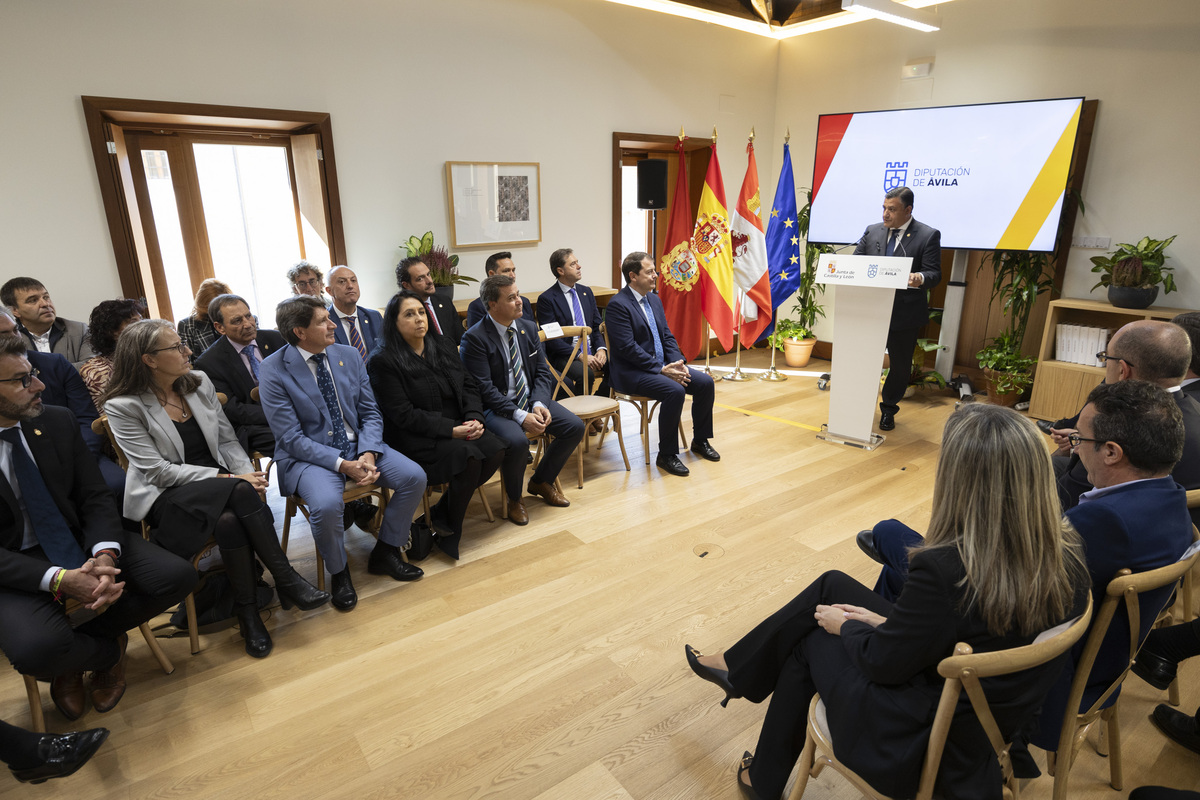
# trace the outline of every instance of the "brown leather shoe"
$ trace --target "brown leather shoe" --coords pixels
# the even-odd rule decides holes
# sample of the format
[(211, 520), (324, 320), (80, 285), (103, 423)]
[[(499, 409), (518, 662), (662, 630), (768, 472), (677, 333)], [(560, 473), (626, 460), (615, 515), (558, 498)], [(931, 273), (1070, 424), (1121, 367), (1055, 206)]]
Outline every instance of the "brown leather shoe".
[(70, 673), (54, 677), (51, 681), (51, 696), (55, 706), (64, 717), (71, 721), (77, 720), (83, 715), (86, 703), (82, 673)]
[(93, 673), (91, 684), (91, 696), (93, 705), (98, 712), (104, 713), (113, 709), (124, 695), (126, 688), (125, 672), (127, 661), (127, 653), (128, 635), (123, 633), (117, 640), (119, 651), (119, 658), (115, 665), (107, 670), (97, 671)]
[(570, 505), (570, 501), (551, 483), (539, 483), (531, 481), (528, 487), (529, 494), (542, 497), (547, 505), (558, 507), (566, 507)]
[(528, 515), (523, 502), (519, 500), (515, 501), (509, 500), (507, 504), (505, 516), (515, 524), (522, 526), (528, 524)]

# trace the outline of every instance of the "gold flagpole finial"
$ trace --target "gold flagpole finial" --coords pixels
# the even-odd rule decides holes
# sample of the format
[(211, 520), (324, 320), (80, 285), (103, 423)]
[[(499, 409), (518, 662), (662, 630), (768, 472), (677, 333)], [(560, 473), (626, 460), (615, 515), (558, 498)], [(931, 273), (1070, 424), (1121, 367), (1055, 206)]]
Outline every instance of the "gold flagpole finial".
[(749, 137), (750, 144), (751, 143), (753, 143), (756, 133), (755, 134), (755, 129), (756, 128), (752, 127)]
[(683, 124), (681, 126), (678, 138), (680, 142), (683, 142), (686, 138)]
[(712, 142), (715, 144), (717, 141), (718, 136), (717, 131), (717, 127), (714, 125), (712, 136)]
[(790, 126), (786, 129), (785, 140), (785, 144), (788, 144), (790, 141)]

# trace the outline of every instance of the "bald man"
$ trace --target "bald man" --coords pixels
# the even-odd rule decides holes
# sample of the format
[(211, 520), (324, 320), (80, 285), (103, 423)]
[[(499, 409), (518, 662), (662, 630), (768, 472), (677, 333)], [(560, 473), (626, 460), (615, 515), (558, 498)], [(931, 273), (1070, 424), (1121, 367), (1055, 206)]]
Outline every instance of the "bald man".
[(335, 336), (336, 343), (355, 347), (365, 364), (377, 341), (383, 337), (383, 326), (382, 315), (377, 310), (358, 307), (360, 292), (356, 275), (348, 266), (340, 265), (330, 270), (326, 290), (333, 302), (328, 308), (330, 319), (336, 323)]

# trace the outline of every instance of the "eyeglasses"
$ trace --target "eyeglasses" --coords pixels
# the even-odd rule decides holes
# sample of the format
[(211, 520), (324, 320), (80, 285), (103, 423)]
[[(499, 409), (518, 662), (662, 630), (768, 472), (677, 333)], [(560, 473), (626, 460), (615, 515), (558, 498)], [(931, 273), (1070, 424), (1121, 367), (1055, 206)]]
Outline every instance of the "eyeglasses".
[(1113, 360), (1124, 361), (1128, 366), (1133, 367), (1134, 365), (1126, 359), (1109, 354), (1105, 350), (1094, 354), (1097, 359), (1106, 363), (1109, 360)]
[(150, 351), (151, 354), (170, 350), (175, 350), (180, 354), (186, 356), (190, 351), (188, 347), (184, 342), (181, 341), (174, 345), (162, 348), (158, 348)]
[(22, 375), (6, 379), (0, 379), (0, 382), (20, 382), (22, 389), (28, 389), (34, 379), (38, 377), (40, 371), (35, 368)]
[(315, 278), (312, 279), (296, 281), (294, 285), (301, 288), (316, 288), (320, 286), (320, 281)]
[(1103, 440), (1092, 438), (1083, 437), (1077, 433), (1072, 433), (1067, 436), (1068, 442), (1072, 448), (1078, 447), (1083, 442), (1103, 443), (1110, 440)]

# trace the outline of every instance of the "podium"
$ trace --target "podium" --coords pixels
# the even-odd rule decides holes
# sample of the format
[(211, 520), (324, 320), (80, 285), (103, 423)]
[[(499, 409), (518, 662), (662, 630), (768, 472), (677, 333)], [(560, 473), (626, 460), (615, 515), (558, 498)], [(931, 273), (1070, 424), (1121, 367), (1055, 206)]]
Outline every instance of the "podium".
[[(832, 383), (829, 418), (817, 438), (873, 451), (886, 437), (871, 431), (880, 388), (881, 357), (885, 347), (896, 289), (907, 288), (912, 258), (895, 256), (822, 254), (818, 262), (816, 282), (837, 287), (834, 326), (835, 350), (831, 368)], [(890, 354), (891, 359), (912, 357), (911, 353)]]

